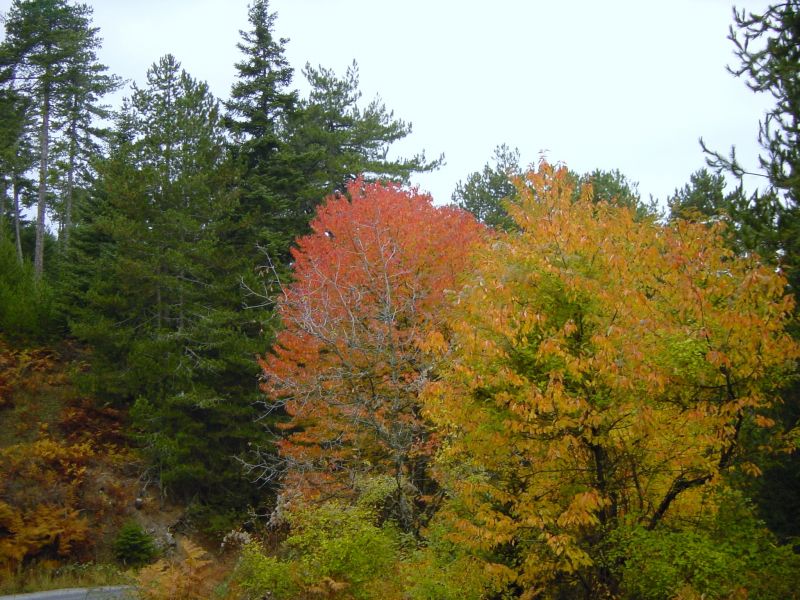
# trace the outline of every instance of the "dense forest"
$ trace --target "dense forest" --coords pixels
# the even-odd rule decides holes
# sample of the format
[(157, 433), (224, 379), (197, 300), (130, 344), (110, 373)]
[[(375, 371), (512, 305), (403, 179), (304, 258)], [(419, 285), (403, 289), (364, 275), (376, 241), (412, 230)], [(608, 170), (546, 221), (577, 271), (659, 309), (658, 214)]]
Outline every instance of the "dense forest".
[(117, 582), (138, 586), (141, 598), (686, 599), (797, 599), (800, 588), (800, 402), (797, 377), (800, 343), (797, 309), (800, 178), (800, 0), (775, 3), (759, 15), (735, 10), (729, 36), (737, 61), (728, 68), (744, 85), (775, 100), (759, 127), (761, 190), (747, 192), (737, 154), (702, 145), (707, 162), (663, 204), (641, 198), (636, 184), (618, 170), (577, 173), (545, 159), (525, 167), (518, 150), (501, 144), (483, 170), (465, 176), (445, 206), (409, 185), (412, 175), (438, 169), (443, 158), (390, 158), (390, 148), (412, 130), (379, 100), (363, 101), (356, 62), (342, 74), (321, 66), (301, 69), (308, 92), (301, 92), (268, 0), (251, 1), (229, 98), (218, 99), (171, 55), (159, 57), (115, 108), (106, 99), (124, 85), (98, 58), (101, 39), (89, 6), (68, 0), (12, 0), (0, 54), (0, 593)]

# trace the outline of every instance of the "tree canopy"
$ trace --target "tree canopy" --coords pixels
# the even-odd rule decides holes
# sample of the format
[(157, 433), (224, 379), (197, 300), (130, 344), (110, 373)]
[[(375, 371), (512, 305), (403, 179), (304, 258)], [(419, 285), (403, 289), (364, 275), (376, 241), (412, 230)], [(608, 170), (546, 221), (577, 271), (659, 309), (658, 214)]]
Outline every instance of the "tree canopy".
[(313, 233), (298, 240), (294, 255), (293, 280), (278, 299), (278, 312), (285, 328), (278, 334), (272, 354), (263, 359), (264, 389), (273, 404), (284, 408), (290, 418), (281, 428), (287, 433), (279, 442), (280, 460), (277, 465), (268, 462), (261, 466), (263, 477), (282, 475), (285, 494), (300, 493), (309, 497), (354, 496), (366, 477), (390, 477), (394, 483), (389, 510), (405, 530), (415, 530), (432, 488), (428, 466), (435, 445), (420, 414), (419, 392), (432, 373), (424, 342), (428, 335), (441, 335), (441, 311), (448, 293), (465, 264), (470, 247), (480, 239), (482, 228), (468, 213), (451, 207), (434, 207), (430, 197), (392, 184), (368, 183), (359, 179), (349, 184), (345, 194), (329, 195), (311, 224)]
[(736, 257), (725, 245), (719, 228), (681, 221), (667, 226), (637, 221), (631, 208), (593, 202), (590, 187), (583, 186), (576, 201), (569, 171), (543, 163), (517, 184), (518, 201), (509, 208), (519, 232), (502, 235), (489, 250), (482, 251), (448, 323), (454, 334), (453, 348), (439, 381), (431, 384), (425, 395), (426, 411), (447, 438), (440, 459), (444, 485), (453, 496), (443, 515), (451, 521), (457, 541), (470, 549), (497, 582), (529, 593), (543, 589), (614, 597), (622, 592), (618, 563), (609, 557), (615, 535), (628, 526), (649, 532), (678, 527), (711, 510), (728, 471), (758, 472), (745, 439), (775, 425), (767, 415), (782, 382), (791, 374), (800, 348), (785, 331), (795, 303), (785, 292), (785, 279), (754, 258)]

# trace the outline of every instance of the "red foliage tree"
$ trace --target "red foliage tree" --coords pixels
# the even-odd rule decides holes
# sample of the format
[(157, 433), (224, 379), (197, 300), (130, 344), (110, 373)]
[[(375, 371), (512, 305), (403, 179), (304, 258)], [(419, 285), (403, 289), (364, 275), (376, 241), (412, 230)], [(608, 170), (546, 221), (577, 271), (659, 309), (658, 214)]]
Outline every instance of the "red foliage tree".
[(392, 184), (366, 183), (360, 179), (349, 185), (346, 196), (329, 196), (312, 222), (313, 233), (298, 240), (294, 252), (294, 282), (283, 290), (278, 309), (285, 328), (278, 336), (273, 352), (263, 360), (264, 389), (273, 405), (283, 407), (289, 416), (279, 446), (280, 470), (273, 464), (262, 464), (266, 476), (282, 475), (286, 492), (310, 498), (335, 495), (354, 497), (365, 481), (380, 481), (389, 501), (386, 509), (408, 530), (415, 528), (426, 496), (432, 490), (427, 468), (435, 443), (421, 415), (418, 397), (434, 366), (425, 346), (442, 324), (441, 310), (447, 293), (465, 267), (470, 248), (481, 238), (484, 230), (469, 213), (453, 207), (435, 207), (430, 197)]

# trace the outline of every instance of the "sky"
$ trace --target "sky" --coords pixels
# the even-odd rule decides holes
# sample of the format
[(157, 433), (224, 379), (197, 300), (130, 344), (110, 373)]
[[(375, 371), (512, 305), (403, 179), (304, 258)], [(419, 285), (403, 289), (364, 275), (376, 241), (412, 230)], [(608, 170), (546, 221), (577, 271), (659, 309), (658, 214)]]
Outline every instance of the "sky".
[[(423, 150), (430, 159), (444, 153), (446, 165), (437, 172), (415, 176), (412, 181), (439, 203), (448, 202), (457, 183), (484, 166), (499, 143), (518, 148), (524, 164), (535, 163), (543, 153), (550, 162), (561, 162), (577, 172), (618, 169), (638, 185), (642, 196), (664, 200), (706, 164), (698, 140), (701, 136), (710, 147), (726, 152), (734, 144), (743, 163), (755, 169), (759, 149), (757, 143), (758, 122), (771, 104), (769, 96), (757, 95), (726, 71), (726, 65), (736, 64), (732, 43), (727, 38), (734, 3), (724, 0), (571, 0), (567, 2), (528, 0), (270, 0), (270, 9), (277, 14), (275, 34), (288, 39), (286, 55), (295, 72), (295, 86), (304, 91), (303, 64), (321, 65), (342, 74), (353, 59), (358, 62), (365, 104), (378, 94), (395, 116), (413, 124), (413, 133), (392, 148), (395, 156), (408, 156)], [(225, 99), (235, 78), (239, 30), (246, 29), (248, 0), (85, 0), (94, 10), (94, 21), (104, 41), (99, 56), (113, 74), (141, 83), (149, 66), (165, 53), (173, 53), (191, 75), (207, 82), (218, 97)], [(760, 12), (769, 2), (753, 0), (735, 3), (737, 7)], [(0, 11), (6, 12), (12, 0), (0, 0)]]

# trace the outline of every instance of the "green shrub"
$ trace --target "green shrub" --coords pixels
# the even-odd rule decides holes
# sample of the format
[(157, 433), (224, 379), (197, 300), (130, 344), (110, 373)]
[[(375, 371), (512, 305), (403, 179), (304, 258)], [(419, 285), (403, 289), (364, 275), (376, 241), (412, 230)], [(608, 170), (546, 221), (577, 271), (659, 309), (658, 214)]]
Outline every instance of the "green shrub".
[(391, 525), (377, 526), (374, 510), (359, 506), (349, 506), (332, 502), (318, 507), (304, 509), (289, 515), (293, 533), (285, 540), (280, 557), (267, 556), (257, 546), (249, 545), (244, 550), (236, 574), (240, 587), (248, 593), (250, 598), (260, 598), (269, 592), (277, 600), (287, 600), (303, 593), (318, 594), (333, 598), (344, 597), (365, 600), (372, 598), (388, 598), (401, 595), (397, 569), (400, 559), (400, 535)]
[(763, 524), (754, 517), (752, 507), (736, 493), (727, 491), (724, 495), (718, 514), (707, 523), (693, 524), (692, 529), (662, 528), (650, 531), (638, 526), (621, 528), (613, 538), (610, 557), (619, 564), (624, 597), (646, 600), (673, 599), (679, 593), (691, 593), (709, 600), (733, 597), (747, 597), (762, 600), (800, 599), (800, 555), (795, 554), (789, 545), (781, 546)]
[(53, 291), (45, 281), (36, 281), (30, 262), (19, 264), (13, 243), (7, 240), (0, 240), (0, 331), (14, 338), (31, 339), (42, 339), (52, 335), (57, 322)]
[(132, 521), (128, 521), (120, 530), (113, 544), (113, 548), (116, 559), (125, 566), (140, 567), (150, 562), (158, 555), (153, 538), (136, 523)]
[(265, 555), (257, 544), (248, 544), (243, 550), (236, 571), (235, 575), (241, 589), (245, 591), (249, 598), (263, 598), (269, 593), (278, 600), (291, 598), (299, 593), (300, 585), (295, 574), (290, 571), (291, 564), (286, 561), (282, 561), (274, 557)]

